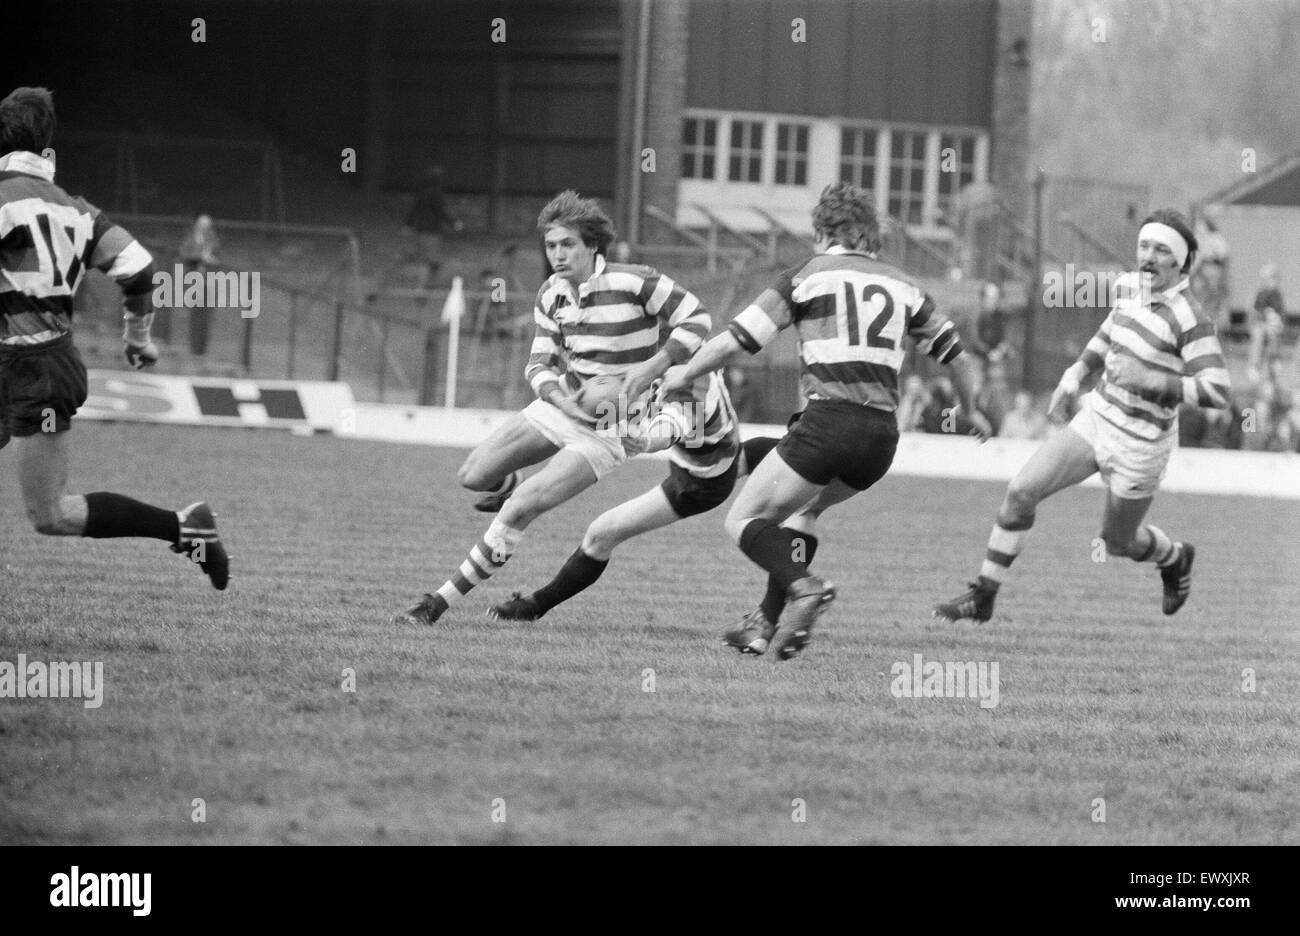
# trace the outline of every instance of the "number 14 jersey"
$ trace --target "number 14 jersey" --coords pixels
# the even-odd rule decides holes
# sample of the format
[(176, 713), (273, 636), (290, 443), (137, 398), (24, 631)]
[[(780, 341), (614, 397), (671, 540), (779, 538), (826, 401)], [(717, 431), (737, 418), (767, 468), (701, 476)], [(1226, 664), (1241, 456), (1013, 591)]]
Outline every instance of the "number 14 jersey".
[(781, 330), (793, 325), (799, 338), (801, 361), (801, 390), (809, 400), (844, 400), (892, 413), (899, 404), (899, 373), (905, 355), (904, 334), (911, 336), (922, 351), (945, 365), (961, 354), (960, 339), (951, 321), (936, 312), (931, 299), (896, 269), (870, 255), (834, 247), (783, 274), (728, 325), (731, 332), (746, 350), (753, 354), (774, 339)]

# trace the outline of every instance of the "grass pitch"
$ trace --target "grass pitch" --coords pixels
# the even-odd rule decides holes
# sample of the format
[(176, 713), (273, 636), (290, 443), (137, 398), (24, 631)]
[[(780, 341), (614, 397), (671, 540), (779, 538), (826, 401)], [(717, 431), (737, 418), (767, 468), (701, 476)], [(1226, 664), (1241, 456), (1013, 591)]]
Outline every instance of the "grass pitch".
[[(534, 625), (499, 624), (482, 617), (487, 604), (549, 578), (598, 512), (661, 481), (663, 462), (635, 463), (532, 527), (512, 562), (431, 630), (393, 629), (388, 617), (443, 581), (488, 524), (453, 481), (461, 452), (252, 431), (78, 424), (72, 489), (113, 490), (177, 508), (200, 496), (211, 500), (235, 561), (231, 590), (215, 593), (201, 574), (158, 542), (59, 540), (31, 533), (23, 518), (9, 451), (0, 456), (0, 660), (103, 660), (106, 688), (98, 710), (71, 699), (0, 699), (0, 841), (10, 843), (1299, 843), (1299, 503), (1163, 493), (1150, 519), (1199, 548), (1192, 600), (1174, 619), (1160, 616), (1157, 573), (1125, 561), (1093, 562), (1102, 493), (1075, 488), (1047, 501), (991, 624), (950, 626), (930, 619), (929, 606), (958, 592), (977, 568), (1002, 485), (893, 477), (825, 517), (816, 567), (841, 593), (803, 657), (787, 665), (725, 651), (715, 635), (761, 595), (761, 576), (724, 537), (721, 510), (625, 544), (598, 585)], [(921, 653), (925, 660), (998, 662), (1002, 689), (995, 709), (968, 698), (894, 698), (891, 666)], [(355, 672), (355, 692), (343, 691), (346, 669)]]

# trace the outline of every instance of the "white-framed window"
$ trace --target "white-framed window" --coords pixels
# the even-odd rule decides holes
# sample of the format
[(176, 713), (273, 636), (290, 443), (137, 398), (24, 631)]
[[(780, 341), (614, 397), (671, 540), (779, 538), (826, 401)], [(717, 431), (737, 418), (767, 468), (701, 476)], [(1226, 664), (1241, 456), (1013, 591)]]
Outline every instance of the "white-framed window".
[(685, 178), (712, 180), (717, 178), (717, 149), (718, 119), (707, 117), (688, 117), (684, 119), (683, 130), (682, 159), (681, 176)]
[(762, 211), (770, 212), (794, 228), (803, 229), (809, 209), (823, 186), (837, 180), (850, 182), (871, 192), (879, 209), (920, 237), (939, 239), (951, 237), (956, 226), (956, 198), (969, 183), (988, 179), (990, 142), (987, 129), (973, 126), (931, 125), (852, 118), (690, 108), (683, 114), (679, 217), (698, 223), (692, 204), (713, 210), (742, 230), (767, 230)]
[(777, 122), (776, 127), (776, 142), (774, 183), (780, 185), (803, 186), (807, 184), (808, 172), (809, 126), (805, 124), (797, 123)]
[(850, 183), (874, 192), (876, 188), (878, 129), (873, 127), (843, 126), (840, 132), (841, 145), (839, 180)]
[(765, 122), (761, 120), (745, 120), (732, 118), (730, 127), (730, 145), (728, 153), (728, 181), (758, 183), (762, 181), (762, 168)]
[(890, 134), (890, 151), (887, 204), (887, 211), (895, 219), (910, 227), (920, 227), (926, 223), (926, 169), (927, 133), (923, 131), (892, 130)]

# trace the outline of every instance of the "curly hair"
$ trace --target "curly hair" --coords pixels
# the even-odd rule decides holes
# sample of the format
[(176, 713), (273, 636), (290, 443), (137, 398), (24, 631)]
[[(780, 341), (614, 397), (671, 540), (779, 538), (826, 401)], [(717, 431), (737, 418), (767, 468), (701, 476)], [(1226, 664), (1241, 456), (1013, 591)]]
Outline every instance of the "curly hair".
[(44, 87), (18, 87), (0, 102), (0, 153), (19, 151), (40, 153), (51, 144), (55, 128), (55, 117), (52, 93)]
[(550, 201), (541, 212), (538, 219), (538, 230), (544, 232), (553, 225), (559, 225), (576, 230), (586, 246), (595, 248), (597, 253), (603, 256), (616, 235), (612, 221), (600, 207), (596, 199), (582, 198), (575, 190), (565, 190)]
[(1142, 225), (1149, 223), (1160, 223), (1172, 228), (1179, 233), (1188, 245), (1188, 255), (1180, 271), (1185, 273), (1190, 270), (1195, 258), (1198, 248), (1198, 242), (1186, 217), (1175, 209), (1169, 208), (1154, 210), (1142, 221)]
[(881, 247), (880, 227), (871, 193), (846, 181), (825, 187), (813, 212), (814, 230), (819, 237), (825, 236), (830, 242), (854, 249), (862, 249), (869, 253), (876, 253)]

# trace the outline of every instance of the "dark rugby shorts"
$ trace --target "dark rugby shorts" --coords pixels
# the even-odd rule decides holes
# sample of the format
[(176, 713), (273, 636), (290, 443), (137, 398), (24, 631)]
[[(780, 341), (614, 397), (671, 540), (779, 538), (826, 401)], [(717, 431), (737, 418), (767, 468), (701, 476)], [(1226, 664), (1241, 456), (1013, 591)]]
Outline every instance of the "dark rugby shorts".
[(12, 437), (26, 437), (45, 431), (63, 432), (69, 430), (71, 418), (86, 400), (88, 392), (86, 369), (68, 334), (44, 345), (16, 347), (0, 345), (0, 448)]
[(833, 400), (812, 400), (776, 448), (784, 462), (804, 479), (818, 485), (825, 485), (836, 479), (860, 491), (868, 489), (886, 474), (894, 458), (899, 436), (894, 414), (847, 401)]
[(697, 477), (675, 463), (670, 463), (669, 476), (661, 485), (671, 507), (682, 518), (697, 515), (711, 510), (725, 502), (732, 492), (738, 476), (739, 464), (739, 454), (726, 471), (716, 477), (708, 478)]

